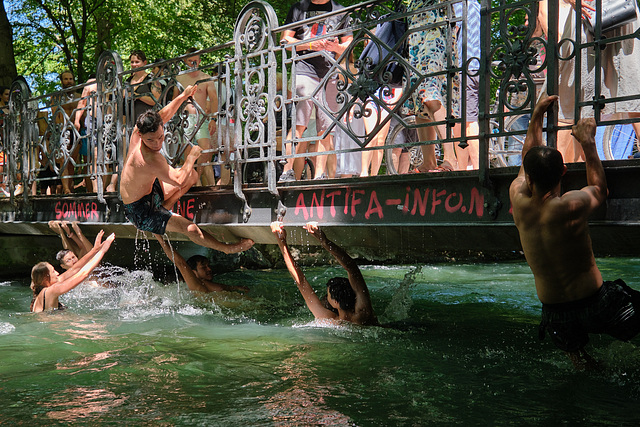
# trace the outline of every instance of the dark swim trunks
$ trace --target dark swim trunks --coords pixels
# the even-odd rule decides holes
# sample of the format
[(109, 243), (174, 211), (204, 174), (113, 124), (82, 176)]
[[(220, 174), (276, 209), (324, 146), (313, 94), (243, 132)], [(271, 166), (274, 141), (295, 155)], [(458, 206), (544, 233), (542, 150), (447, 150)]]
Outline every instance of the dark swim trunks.
[(153, 185), (151, 193), (132, 203), (124, 205), (125, 211), (125, 215), (139, 230), (146, 231), (161, 235), (165, 233), (166, 228), (168, 221), (173, 214), (162, 205), (164, 201), (164, 193), (161, 185), (158, 179), (156, 178)]
[(588, 333), (601, 334), (607, 334), (619, 340), (628, 341), (640, 332), (640, 293), (626, 285), (624, 281), (618, 279), (613, 282), (605, 281), (596, 294), (580, 300), (561, 304), (543, 304), (542, 311), (542, 321), (540, 325), (540, 339), (544, 339), (545, 329), (557, 347), (568, 352), (574, 352), (583, 348), (589, 341)]

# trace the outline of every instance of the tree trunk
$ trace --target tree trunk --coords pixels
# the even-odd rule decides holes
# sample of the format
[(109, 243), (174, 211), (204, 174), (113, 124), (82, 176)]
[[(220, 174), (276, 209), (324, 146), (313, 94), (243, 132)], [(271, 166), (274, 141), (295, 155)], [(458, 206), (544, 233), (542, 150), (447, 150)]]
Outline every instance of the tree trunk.
[(13, 80), (17, 76), (17, 72), (14, 55), (13, 48), (12, 29), (8, 19), (4, 5), (4, 2), (0, 2), (0, 86), (9, 86)]

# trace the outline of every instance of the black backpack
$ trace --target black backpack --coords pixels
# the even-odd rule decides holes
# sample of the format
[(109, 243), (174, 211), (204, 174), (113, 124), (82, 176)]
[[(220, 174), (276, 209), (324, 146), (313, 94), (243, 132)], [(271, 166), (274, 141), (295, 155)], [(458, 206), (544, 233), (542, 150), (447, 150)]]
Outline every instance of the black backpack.
[[(374, 42), (369, 42), (360, 56), (363, 66), (367, 67), (367, 71), (374, 74), (374, 79), (381, 84), (389, 84), (396, 87), (401, 86), (404, 73), (404, 68), (385, 46)], [(375, 37), (406, 59), (407, 42), (403, 38), (407, 30), (407, 22), (403, 17), (402, 19), (390, 20), (377, 25), (375, 31)], [(385, 81), (385, 73), (390, 73), (390, 79)], [(379, 68), (380, 61), (387, 63), (387, 65)]]

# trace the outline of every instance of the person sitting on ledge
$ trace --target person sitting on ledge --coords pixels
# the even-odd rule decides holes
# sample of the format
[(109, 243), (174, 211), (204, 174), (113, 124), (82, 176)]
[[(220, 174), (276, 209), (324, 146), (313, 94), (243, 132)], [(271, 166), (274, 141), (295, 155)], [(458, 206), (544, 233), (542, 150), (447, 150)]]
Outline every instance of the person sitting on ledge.
[(93, 248), (83, 257), (75, 263), (72, 267), (62, 274), (59, 274), (51, 264), (46, 262), (40, 262), (33, 267), (31, 274), (31, 288), (33, 292), (33, 297), (30, 308), (30, 312), (40, 312), (48, 310), (61, 309), (65, 308), (58, 300), (59, 296), (68, 292), (84, 281), (91, 273), (100, 262), (114, 241), (115, 237), (113, 233), (103, 242), (102, 239), (104, 233), (101, 229), (97, 236)]
[(327, 319), (350, 322), (360, 325), (378, 325), (378, 321), (374, 313), (368, 288), (356, 262), (341, 247), (329, 240), (319, 228), (316, 222), (308, 222), (304, 228), (319, 241), (323, 248), (329, 252), (348, 273), (348, 278), (340, 277), (334, 277), (327, 282), (327, 301), (331, 308), (326, 307), (316, 294), (292, 256), (286, 240), (286, 232), (282, 222), (271, 222), (271, 229), (277, 238), (279, 247), (283, 255), (287, 268), (294, 279), (308, 307), (316, 319)]
[(196, 93), (197, 85), (187, 87), (187, 88), (158, 113), (153, 110), (146, 111), (139, 116), (131, 135), (130, 142), (121, 177), (120, 193), (124, 206), (126, 217), (140, 230), (162, 235), (167, 231), (181, 233), (197, 244), (227, 253), (237, 253), (251, 248), (254, 242), (249, 239), (241, 239), (238, 243), (230, 244), (222, 243), (187, 219), (168, 210), (198, 181), (198, 175), (194, 168), (194, 164), (201, 154), (201, 147), (193, 146), (183, 166), (179, 168), (171, 167), (162, 153), (164, 138), (164, 124), (168, 122), (186, 100)]
[(192, 291), (205, 292), (203, 293), (226, 291), (231, 291), (248, 292), (249, 288), (242, 286), (231, 286), (213, 282), (213, 272), (209, 264), (209, 260), (205, 257), (201, 255), (195, 255), (186, 260), (165, 241), (161, 235), (154, 234), (168, 258), (174, 262), (184, 279), (188, 288)]

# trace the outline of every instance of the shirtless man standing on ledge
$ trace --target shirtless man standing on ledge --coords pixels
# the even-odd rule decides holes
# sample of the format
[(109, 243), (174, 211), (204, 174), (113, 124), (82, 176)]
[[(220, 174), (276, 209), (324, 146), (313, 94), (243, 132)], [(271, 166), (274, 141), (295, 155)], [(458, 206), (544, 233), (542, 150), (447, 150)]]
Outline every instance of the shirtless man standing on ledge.
[(121, 176), (120, 193), (124, 205), (126, 217), (140, 230), (162, 235), (167, 231), (181, 233), (197, 244), (227, 253), (237, 253), (251, 248), (254, 242), (247, 238), (233, 244), (222, 243), (187, 219), (168, 210), (198, 181), (198, 175), (193, 167), (201, 152), (201, 148), (196, 145), (192, 148), (183, 166), (179, 168), (171, 167), (161, 152), (164, 139), (164, 124), (168, 122), (184, 102), (191, 98), (196, 91), (197, 86), (188, 86), (184, 91), (159, 112), (149, 110), (140, 115), (132, 132), (128, 151)]
[(517, 177), (510, 186), (510, 196), (515, 224), (518, 230), (525, 256), (534, 276), (537, 294), (542, 304), (542, 322), (540, 326), (540, 339), (547, 331), (555, 345), (566, 352), (577, 369), (597, 367), (596, 362), (583, 350), (589, 339), (588, 333), (605, 333), (619, 340), (629, 340), (640, 332), (640, 292), (632, 289), (619, 279), (612, 282), (604, 282), (594, 257), (588, 226), (589, 216), (606, 200), (608, 191), (603, 167), (597, 153), (595, 141), (596, 125), (594, 119), (581, 119), (571, 131), (584, 150), (587, 179), (587, 187), (577, 190), (561, 193), (561, 179), (567, 169), (558, 150), (543, 145), (542, 134), (544, 113), (559, 97), (551, 96), (541, 100), (535, 108), (529, 126), (522, 152), (522, 166)]

